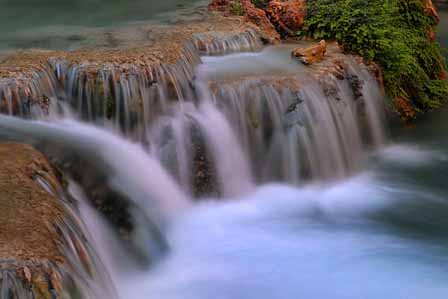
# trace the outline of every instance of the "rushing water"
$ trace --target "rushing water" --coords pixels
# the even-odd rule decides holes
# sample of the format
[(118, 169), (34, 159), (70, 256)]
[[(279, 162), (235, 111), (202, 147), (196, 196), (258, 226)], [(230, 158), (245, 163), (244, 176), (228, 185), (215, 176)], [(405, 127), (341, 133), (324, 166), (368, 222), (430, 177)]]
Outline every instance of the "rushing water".
[[(447, 109), (422, 120), (415, 129), (392, 128), (389, 141), (385, 136), (381, 93), (372, 75), (351, 58), (347, 58), (344, 81), (329, 77), (319, 83), (303, 68), (286, 57), (290, 46), (277, 46), (255, 53), (232, 54), (220, 57), (202, 57), (199, 66), (195, 68), (194, 84), (186, 97), (177, 96), (178, 101), (150, 101), (159, 115), (137, 118), (134, 124), (126, 123), (132, 116), (123, 102), (123, 113), (110, 122), (91, 112), (87, 118), (79, 105), (72, 105), (73, 114), (52, 112), (52, 121), (34, 121), (0, 115), (0, 137), (33, 143), (55, 160), (71, 159), (75, 165), (61, 167), (72, 180), (68, 189), (78, 203), (81, 217), (92, 237), (86, 239), (101, 258), (114, 285), (109, 287), (121, 298), (203, 299), (208, 298), (226, 299), (353, 298), (446, 298), (448, 294), (448, 192), (446, 186), (448, 175), (448, 143), (445, 137)], [(82, 176), (106, 186), (105, 190), (119, 194), (131, 202), (130, 216), (134, 221), (132, 234), (124, 241), (106, 219), (90, 207), (91, 186), (79, 177), (79, 168)], [(131, 99), (137, 87), (130, 81), (122, 83), (129, 92), (123, 99)], [(205, 192), (195, 190), (197, 181), (208, 181)], [(144, 263), (134, 255), (150, 256), (152, 264)], [(190, 86), (181, 82), (181, 94)]]

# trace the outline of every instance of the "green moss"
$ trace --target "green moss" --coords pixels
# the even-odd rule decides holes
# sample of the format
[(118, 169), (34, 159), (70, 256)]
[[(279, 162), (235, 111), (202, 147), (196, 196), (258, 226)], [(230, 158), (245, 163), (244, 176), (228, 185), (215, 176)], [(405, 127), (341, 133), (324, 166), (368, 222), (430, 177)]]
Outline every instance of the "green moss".
[(242, 5), (240, 1), (239, 0), (232, 2), (230, 5), (230, 12), (235, 15), (240, 16), (242, 16), (244, 14), (244, 10)]
[(269, 0), (251, 0), (252, 3), (258, 8), (263, 9), (267, 7)]
[(436, 20), (425, 13), (423, 0), (308, 0), (308, 16), (301, 34), (305, 34), (318, 39), (336, 40), (341, 43), (346, 51), (359, 54), (369, 61), (374, 61), (382, 67), (385, 85), (388, 95), (392, 98), (400, 97), (405, 99), (411, 104), (415, 111), (422, 113), (440, 107), (448, 98), (448, 80), (439, 80), (440, 74), (446, 70), (446, 63), (442, 55), (440, 45), (430, 40), (428, 36), (431, 31), (435, 30)]

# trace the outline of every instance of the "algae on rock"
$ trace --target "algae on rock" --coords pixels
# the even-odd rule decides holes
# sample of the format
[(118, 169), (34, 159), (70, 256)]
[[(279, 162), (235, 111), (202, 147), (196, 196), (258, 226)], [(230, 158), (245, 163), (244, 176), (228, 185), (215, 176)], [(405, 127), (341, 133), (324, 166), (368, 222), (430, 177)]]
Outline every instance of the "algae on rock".
[(404, 120), (409, 121), (415, 118), (420, 114), (438, 108), (448, 100), (448, 82), (446, 78), (446, 64), (443, 58), (439, 44), (434, 41), (434, 32), (439, 20), (439, 16), (430, 0), (390, 0), (382, 1), (344, 0), (340, 1), (326, 0), (307, 0), (308, 15), (303, 30), (298, 34), (310, 36), (317, 39), (337, 40), (344, 47), (345, 51), (359, 54), (367, 60), (379, 64), (383, 71), (384, 82), (387, 93), (391, 98), (396, 110)]

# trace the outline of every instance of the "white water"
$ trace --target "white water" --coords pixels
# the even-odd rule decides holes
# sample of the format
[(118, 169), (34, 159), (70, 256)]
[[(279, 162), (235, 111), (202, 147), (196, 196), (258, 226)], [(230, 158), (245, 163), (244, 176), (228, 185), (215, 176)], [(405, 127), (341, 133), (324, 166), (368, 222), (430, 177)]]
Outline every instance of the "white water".
[[(318, 84), (306, 85), (299, 95), (289, 80), (285, 85), (267, 84), (265, 80), (249, 78), (262, 71), (274, 76), (278, 70), (260, 64), (246, 70), (244, 63), (269, 61), (263, 53), (231, 55), (223, 58), (206, 58), (195, 83), (200, 103), (184, 102), (167, 105), (164, 114), (142, 125), (148, 128), (148, 150), (128, 140), (134, 135), (120, 136), (107, 130), (73, 120), (53, 120), (49, 122), (30, 122), (0, 115), (0, 133), (31, 142), (35, 141), (84, 154), (89, 163), (103, 170), (110, 185), (129, 197), (146, 216), (157, 224), (170, 248), (149, 270), (139, 267), (111, 228), (87, 204), (81, 190), (71, 189), (80, 203), (81, 216), (91, 232), (91, 242), (105, 264), (120, 298), (133, 299), (153, 298), (174, 299), (215, 299), (366, 298), (446, 298), (448, 287), (446, 237), (448, 206), (446, 190), (433, 186), (439, 179), (444, 187), (448, 160), (444, 149), (418, 147), (405, 144), (382, 148), (384, 141), (381, 119), (380, 93), (374, 81), (363, 69), (349, 70), (366, 82), (362, 89), (364, 106), (355, 97), (346, 82), (335, 82), (336, 93), (328, 96)], [(219, 184), (220, 198), (207, 198), (196, 204), (192, 195), (194, 143), (190, 135), (198, 129)], [(226, 69), (231, 61), (240, 63), (231, 75), (243, 81), (227, 85)], [(150, 229), (139, 223), (139, 237), (148, 238)], [(283, 60), (275, 63), (294, 72), (292, 62)], [(436, 164), (440, 173), (426, 173)], [(365, 118), (356, 113), (362, 105)], [(363, 143), (365, 131), (369, 140), (367, 146)], [(303, 185), (286, 185), (285, 180)], [(274, 179), (284, 183), (271, 184)], [(308, 182), (303, 177), (317, 180)], [(212, 85), (217, 84), (219, 93)]]
[[(108, 170), (108, 180), (111, 185), (129, 196), (130, 199), (134, 200), (138, 207), (144, 210), (151, 219), (166, 220), (190, 206), (186, 196), (157, 160), (148, 155), (141, 145), (128, 142), (121, 137), (106, 130), (72, 120), (67, 119), (51, 122), (44, 122), (26, 121), (6, 116), (0, 116), (0, 127), (9, 133), (56, 145), (62, 145), (65, 150), (71, 150), (90, 154), (92, 159), (98, 158), (98, 165), (102, 161)], [(156, 210), (160, 215), (155, 214)]]
[[(206, 298), (276, 299), (299, 298), (444, 298), (448, 292), (446, 262), (446, 237), (433, 234), (431, 230), (420, 232), (412, 221), (442, 228), (448, 226), (433, 213), (434, 208), (443, 214), (448, 210), (448, 203), (443, 196), (407, 183), (404, 178), (399, 181), (383, 180), (382, 175), (392, 173), (379, 170), (368, 171), (342, 182), (328, 185), (314, 184), (300, 188), (284, 185), (267, 185), (258, 187), (252, 193), (232, 201), (206, 201), (192, 206), (178, 190), (174, 183), (140, 147), (106, 131), (72, 121), (56, 123), (32, 123), (1, 116), (0, 127), (14, 133), (27, 134), (53, 142), (60, 142), (80, 148), (86, 147), (96, 152), (111, 165), (129, 169), (117, 175), (111, 172), (112, 177), (124, 179), (120, 186), (132, 194), (136, 185), (150, 194), (147, 198), (158, 203), (169, 216), (170, 224), (163, 229), (170, 249), (166, 256), (150, 270), (143, 271), (135, 266), (117, 239), (101, 218), (81, 201), (81, 216), (94, 237), (93, 244), (111, 275), (120, 298), (140, 299), (147, 298), (187, 299)], [(403, 144), (387, 148), (376, 155), (377, 165), (398, 166), (410, 161), (418, 161), (412, 167), (427, 166), (435, 161), (446, 162), (446, 156), (435, 149), (425, 149)], [(401, 227), (400, 221), (411, 221), (410, 227)], [(139, 207), (145, 208), (148, 203), (138, 202)], [(157, 184), (149, 181), (156, 176)]]
[[(284, 185), (269, 185), (258, 188), (255, 193), (230, 202), (205, 202), (197, 205), (187, 213), (175, 220), (167, 235), (170, 246), (170, 254), (149, 272), (122, 272), (118, 287), (122, 298), (165, 298), (172, 299), (217, 298), (266, 299), (309, 298), (445, 298), (448, 291), (446, 283), (448, 277), (445, 239), (433, 240), (396, 230), (385, 222), (375, 219), (374, 215), (396, 209), (395, 204), (412, 207), (416, 193), (423, 207), (433, 205), (448, 212), (447, 202), (441, 197), (434, 197), (431, 193), (394, 183), (378, 180), (373, 173), (365, 173), (344, 182), (329, 186), (311, 186), (301, 189)], [(416, 209), (411, 216), (416, 217), (429, 215), (423, 210)]]

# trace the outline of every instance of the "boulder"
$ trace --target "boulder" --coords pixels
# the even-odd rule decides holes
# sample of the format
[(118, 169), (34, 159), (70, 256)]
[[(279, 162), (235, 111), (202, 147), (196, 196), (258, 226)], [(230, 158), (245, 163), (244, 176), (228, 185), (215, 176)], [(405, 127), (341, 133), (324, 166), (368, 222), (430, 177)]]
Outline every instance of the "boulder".
[(263, 9), (257, 7), (253, 4), (251, 0), (213, 0), (208, 7), (209, 10), (220, 12), (223, 16), (229, 16), (233, 14), (232, 6), (238, 5), (242, 11), (242, 16), (246, 21), (251, 23), (255, 25), (260, 29), (262, 37), (267, 43), (275, 43), (280, 39), (280, 35), (277, 33), (276, 29), (270, 21), (266, 13)]
[(40, 299), (63, 298), (70, 298), (71, 294), (77, 293), (83, 298), (89, 291), (84, 288), (85, 281), (81, 282), (84, 278), (91, 279), (90, 283), (97, 283), (93, 275), (97, 261), (91, 251), (90, 246), (86, 245), (86, 237), (82, 230), (81, 226), (69, 199), (64, 196), (64, 190), (61, 184), (62, 180), (59, 174), (42, 154), (29, 145), (9, 142), (1, 142), (0, 147), (0, 289), (0, 298)]
[(266, 13), (263, 9), (258, 8), (249, 0), (241, 0), (246, 20), (254, 24), (259, 27), (264, 34), (264, 39), (270, 43), (274, 43), (278, 41), (280, 37), (276, 29), (270, 21)]
[(285, 1), (273, 1), (269, 2), (266, 12), (269, 18), (270, 22), (274, 25), (276, 29), (283, 37), (288, 36), (295, 36), (300, 29), (302, 28), (304, 21), (306, 13), (305, 4), (305, 0), (287, 0)]
[(56, 225), (63, 217), (63, 209), (54, 194), (59, 188), (55, 174), (45, 158), (31, 147), (26, 145), (11, 143), (0, 143), (0, 150), (0, 220), (0, 294), (5, 294), (11, 298), (50, 298), (54, 295), (62, 296), (60, 268), (67, 262), (61, 248), (62, 241)]
[(313, 46), (305, 48), (297, 48), (292, 51), (292, 57), (298, 58), (302, 63), (306, 65), (310, 65), (317, 62), (322, 60), (324, 57), (326, 53), (327, 47), (326, 41), (325, 40), (321, 40), (318, 45)]

